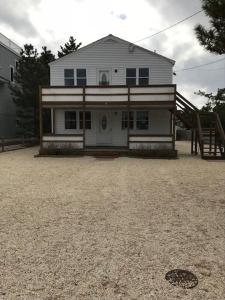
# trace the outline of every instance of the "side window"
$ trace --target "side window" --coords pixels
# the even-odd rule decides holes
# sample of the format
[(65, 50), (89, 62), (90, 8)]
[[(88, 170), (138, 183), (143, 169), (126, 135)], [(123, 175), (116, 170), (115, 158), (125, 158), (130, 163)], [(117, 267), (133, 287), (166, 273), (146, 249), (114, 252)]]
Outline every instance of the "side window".
[(76, 111), (65, 111), (65, 129), (76, 129)]
[(87, 82), (86, 77), (86, 69), (77, 69), (77, 85), (80, 86), (85, 86)]
[[(127, 129), (128, 127), (128, 112), (126, 111), (122, 111), (122, 121), (121, 126), (122, 130)], [(129, 112), (130, 129), (133, 129), (134, 127), (134, 112)]]
[(139, 68), (139, 85), (148, 85), (149, 83), (149, 69), (147, 68)]
[(149, 127), (149, 116), (148, 111), (137, 111), (136, 114), (136, 129), (139, 130), (147, 130)]
[(19, 67), (19, 61), (17, 60), (15, 60), (15, 65), (17, 71)]
[(74, 70), (72, 69), (64, 69), (64, 85), (67, 86), (74, 86)]
[(127, 68), (126, 71), (126, 85), (130, 86), (135, 85), (136, 85), (136, 68)]
[[(87, 111), (85, 113), (85, 129), (91, 129), (91, 112)], [(81, 129), (83, 129), (83, 113), (81, 110), (79, 113), (79, 124), (80, 122), (79, 127)]]
[(13, 82), (14, 82), (14, 67), (12, 66), (10, 66), (10, 81)]

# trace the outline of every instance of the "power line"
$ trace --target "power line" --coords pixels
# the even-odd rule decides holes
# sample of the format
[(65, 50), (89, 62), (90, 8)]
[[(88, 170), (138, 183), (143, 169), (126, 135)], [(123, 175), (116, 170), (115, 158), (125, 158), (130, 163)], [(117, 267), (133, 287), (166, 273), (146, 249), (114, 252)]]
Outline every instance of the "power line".
[[(221, 67), (223, 68), (208, 69), (201, 69), (197, 71), (205, 71), (203, 72), (208, 71), (214, 71), (225, 70), (225, 67)], [(187, 70), (190, 71), (195, 71), (195, 69), (191, 70)], [(175, 70), (174, 72), (176, 72)]]
[(202, 12), (204, 10), (199, 10), (201, 11), (198, 11), (190, 16), (189, 16), (182, 20), (168, 27), (163, 29), (160, 31), (153, 34), (149, 36), (147, 36), (141, 39), (134, 42), (135, 43), (137, 43), (146, 39), (150, 38), (159, 34), (174, 27), (187, 20)]
[(178, 70), (173, 71), (175, 72), (179, 72), (184, 71), (191, 70), (205, 66), (217, 63), (221, 61), (224, 61), (225, 60), (225, 56), (224, 58), (216, 60), (217, 61), (214, 61), (200, 65), (195, 66), (191, 67)]

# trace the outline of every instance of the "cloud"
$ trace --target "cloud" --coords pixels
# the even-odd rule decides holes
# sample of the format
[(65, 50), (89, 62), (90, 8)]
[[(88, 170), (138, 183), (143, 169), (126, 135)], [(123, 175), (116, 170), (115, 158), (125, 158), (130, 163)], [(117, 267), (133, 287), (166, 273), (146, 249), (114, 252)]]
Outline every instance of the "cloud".
[(126, 20), (127, 19), (127, 15), (123, 13), (117, 14), (113, 11), (111, 11), (111, 15), (116, 17), (117, 18), (122, 20)]
[(126, 20), (127, 19), (127, 15), (125, 14), (121, 14), (117, 15), (118, 18), (122, 20)]
[(29, 8), (32, 8), (33, 6), (37, 7), (41, 0), (30, 0), (32, 1), (25, 0), (21, 0), (17, 2), (18, 1), (10, 0), (4, 1), (4, 0), (0, 0), (0, 8), (1, 6), (0, 15), (0, 24), (7, 26), (14, 30), (14, 31), (23, 35), (27, 37), (33, 36), (37, 36), (38, 32), (36, 28), (35, 28), (30, 20), (29, 12)]

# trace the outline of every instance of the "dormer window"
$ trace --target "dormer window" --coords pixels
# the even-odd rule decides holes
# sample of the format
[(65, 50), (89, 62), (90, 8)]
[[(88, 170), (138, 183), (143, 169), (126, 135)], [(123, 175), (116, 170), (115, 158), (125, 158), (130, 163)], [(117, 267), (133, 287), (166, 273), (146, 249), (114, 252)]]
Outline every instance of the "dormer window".
[(72, 69), (64, 69), (64, 82), (65, 86), (74, 86), (74, 70)]

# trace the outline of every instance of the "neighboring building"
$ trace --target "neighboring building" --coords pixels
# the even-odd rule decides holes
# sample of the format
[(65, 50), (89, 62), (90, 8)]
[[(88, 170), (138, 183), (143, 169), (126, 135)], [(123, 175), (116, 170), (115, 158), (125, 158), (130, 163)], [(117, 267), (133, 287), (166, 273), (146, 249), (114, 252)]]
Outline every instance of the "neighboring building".
[(20, 56), (20, 47), (6, 37), (0, 33), (0, 137), (3, 136), (7, 138), (15, 137), (16, 133), (16, 107), (13, 102), (12, 97), (10, 93), (9, 84), (13, 84), (14, 80), (14, 73), (16, 72), (17, 64), (19, 60)]
[(40, 117), (49, 114), (51, 127), (47, 131), (41, 120), (41, 154), (51, 149), (82, 149), (86, 151), (93, 149), (123, 149), (129, 151), (135, 150), (142, 151), (146, 150), (150, 152), (165, 151), (170, 155), (175, 153), (175, 131), (174, 112), (176, 108), (176, 86), (172, 82), (174, 61), (170, 59), (121, 39), (112, 35), (109, 35), (70, 54), (50, 63), (50, 77), (51, 87), (42, 87), (40, 99), (41, 111)]

